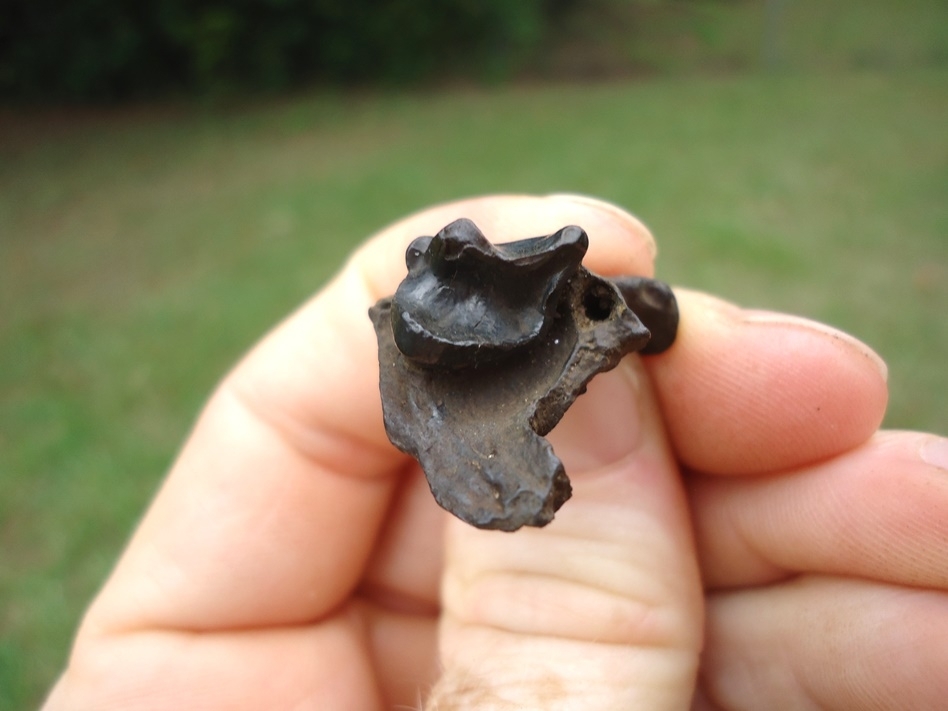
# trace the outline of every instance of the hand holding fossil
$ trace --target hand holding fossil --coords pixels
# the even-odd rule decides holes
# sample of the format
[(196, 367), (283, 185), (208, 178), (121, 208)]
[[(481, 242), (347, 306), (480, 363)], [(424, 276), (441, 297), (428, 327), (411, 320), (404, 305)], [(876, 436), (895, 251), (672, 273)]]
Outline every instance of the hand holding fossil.
[[(941, 708), (948, 697), (948, 546), (948, 443), (932, 434), (878, 431), (886, 403), (885, 367), (870, 349), (844, 334), (803, 319), (744, 309), (710, 296), (675, 288), (681, 319), (673, 347), (649, 358), (626, 358), (594, 379), (547, 437), (572, 480), (573, 496), (545, 528), (526, 527), (511, 535), (479, 530), (447, 514), (434, 502), (418, 463), (391, 445), (385, 433), (379, 390), (378, 340), (366, 313), (379, 299), (393, 295), (406, 274), (402, 257), (417, 235), (432, 235), (463, 214), (488, 235), (554, 234), (565, 225), (581, 225), (591, 236), (584, 267), (611, 281), (628, 274), (651, 277), (654, 243), (641, 222), (614, 206), (587, 198), (494, 196), (433, 207), (391, 226), (361, 247), (328, 285), (266, 336), (224, 379), (211, 398), (115, 569), (88, 610), (65, 672), (47, 702), (45, 710), (193, 708), (262, 709), (598, 709)], [(641, 289), (637, 315), (662, 296)]]

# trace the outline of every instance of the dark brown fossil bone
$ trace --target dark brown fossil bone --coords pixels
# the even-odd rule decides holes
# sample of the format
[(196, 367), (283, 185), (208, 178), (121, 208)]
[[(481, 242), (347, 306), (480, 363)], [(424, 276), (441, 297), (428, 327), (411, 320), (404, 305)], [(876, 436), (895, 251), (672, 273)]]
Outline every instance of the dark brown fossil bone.
[(392, 298), (382, 299), (369, 310), (379, 341), (380, 387), (386, 431), (395, 446), (419, 459), (437, 503), (475, 527), (513, 531), (524, 525), (544, 526), (572, 493), (563, 465), (544, 438), (596, 373), (613, 368), (629, 351), (658, 352), (672, 345), (679, 317), (673, 293), (664, 283), (636, 276), (610, 282), (580, 266), (589, 242), (584, 230), (570, 225), (552, 235), (492, 246), (472, 222), (461, 218), (432, 237), (420, 237), (411, 243), (406, 255), (409, 273)]

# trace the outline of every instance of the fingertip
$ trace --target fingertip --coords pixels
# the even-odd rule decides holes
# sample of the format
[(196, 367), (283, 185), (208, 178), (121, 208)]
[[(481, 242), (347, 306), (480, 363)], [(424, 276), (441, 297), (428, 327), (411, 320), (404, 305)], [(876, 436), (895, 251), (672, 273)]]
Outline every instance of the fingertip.
[[(648, 227), (637, 217), (618, 205), (592, 196), (570, 193), (558, 193), (548, 195), (543, 199), (557, 203), (561, 203), (568, 208), (576, 206), (593, 210), (595, 221), (611, 222), (623, 232), (627, 232), (634, 242), (635, 252), (635, 261), (630, 264), (627, 270), (610, 271), (604, 270), (602, 274), (642, 274), (641, 268), (647, 265), (648, 275), (652, 275), (652, 265), (658, 253), (657, 243)], [(612, 232), (614, 225), (604, 225), (606, 231)]]
[(842, 347), (847, 349), (857, 357), (863, 358), (876, 369), (883, 382), (888, 382), (888, 367), (884, 360), (873, 350), (867, 345), (848, 333), (819, 322), (801, 317), (782, 313), (762, 310), (745, 310), (742, 317), (745, 323), (783, 326), (787, 328), (797, 328), (821, 334), (835, 341)]
[(865, 441), (880, 427), (888, 397), (884, 363), (869, 348), (852, 337), (810, 320), (764, 312), (746, 311), (707, 295), (677, 290), (682, 317), (677, 342), (667, 353), (646, 360), (655, 381), (671, 439), (680, 459), (692, 469), (715, 474), (742, 474), (771, 472), (812, 462), (846, 451)]
[(377, 371), (377, 343), (366, 311), (379, 299), (393, 294), (406, 273), (405, 250), (411, 241), (421, 235), (433, 235), (455, 219), (468, 216), (492, 241), (501, 242), (552, 233), (566, 225), (578, 224), (588, 231), (591, 244), (584, 263), (599, 272), (649, 273), (652, 237), (639, 221), (614, 206), (588, 198), (569, 196), (534, 197), (515, 194), (471, 198), (439, 205), (414, 214), (387, 227), (363, 244), (350, 258), (339, 274), (318, 294), (271, 333), (237, 369), (230, 378), (250, 382), (262, 401), (279, 402), (279, 411), (292, 410), (294, 421), (329, 424), (359, 441), (385, 447), (377, 378), (366, 375)]
[(502, 243), (554, 233), (565, 226), (575, 224), (585, 230), (590, 238), (590, 245), (583, 264), (593, 271), (605, 275), (631, 274), (650, 276), (653, 272), (653, 261), (656, 251), (654, 238), (641, 221), (615, 205), (586, 196), (557, 194), (545, 196), (513, 195), (495, 195), (469, 198), (438, 205), (413, 214), (383, 229), (356, 251), (346, 267), (358, 270), (375, 300), (392, 294), (405, 275), (404, 252), (411, 240), (421, 235), (433, 235), (454, 220), (465, 217), (473, 221), (491, 242)]

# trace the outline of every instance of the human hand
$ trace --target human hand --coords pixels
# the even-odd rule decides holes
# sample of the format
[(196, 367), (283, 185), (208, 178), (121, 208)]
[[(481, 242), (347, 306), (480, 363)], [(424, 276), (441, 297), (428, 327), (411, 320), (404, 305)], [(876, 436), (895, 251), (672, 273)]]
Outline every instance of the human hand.
[(574, 495), (548, 527), (509, 534), (474, 529), (444, 514), (433, 501), (416, 463), (389, 445), (382, 426), (375, 335), (365, 312), (377, 298), (391, 294), (404, 274), (403, 250), (412, 237), (433, 233), (458, 216), (470, 217), (494, 238), (516, 239), (579, 224), (591, 235), (585, 265), (603, 275), (652, 273), (653, 243), (644, 226), (617, 209), (585, 198), (492, 197), (441, 206), (405, 219), (364, 245), (326, 288), (267, 336), (218, 387), (118, 565), (83, 620), (68, 668), (46, 703), (48, 709), (344, 709), (401, 708), (472, 709), (936, 708), (948, 694), (948, 442), (929, 435), (877, 432), (887, 399), (883, 365), (863, 344), (810, 322), (740, 309), (710, 297), (677, 290), (682, 317), (676, 346), (661, 356), (627, 358), (613, 371), (598, 376), (549, 437), (572, 480)]

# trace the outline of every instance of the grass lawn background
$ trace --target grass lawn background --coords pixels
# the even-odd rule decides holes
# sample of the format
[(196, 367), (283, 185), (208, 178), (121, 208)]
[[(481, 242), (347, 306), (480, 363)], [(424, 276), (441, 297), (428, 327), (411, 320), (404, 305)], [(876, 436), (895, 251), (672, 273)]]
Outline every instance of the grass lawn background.
[(63, 663), (79, 614), (102, 581), (215, 381), (263, 331), (321, 285), (359, 241), (394, 219), (435, 202), (490, 192), (579, 192), (601, 196), (635, 211), (652, 229), (660, 244), (658, 275), (678, 285), (710, 290), (745, 305), (789, 311), (830, 322), (876, 347), (889, 364), (892, 395), (886, 426), (948, 432), (948, 131), (948, 70), (942, 65), (882, 68), (872, 54), (867, 66), (765, 74), (754, 72), (667, 76), (586, 86), (576, 84), (402, 93), (310, 93), (233, 108), (174, 107), (0, 114), (0, 709), (34, 707)]

